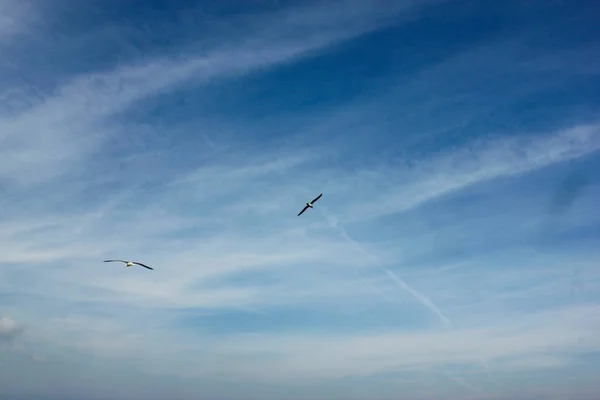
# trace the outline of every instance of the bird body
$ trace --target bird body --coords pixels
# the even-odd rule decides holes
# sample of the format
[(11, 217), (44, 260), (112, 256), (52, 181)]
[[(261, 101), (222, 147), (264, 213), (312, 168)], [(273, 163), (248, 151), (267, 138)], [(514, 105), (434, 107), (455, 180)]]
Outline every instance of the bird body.
[(106, 260), (103, 262), (123, 262), (125, 265), (125, 267), (130, 267), (134, 265), (139, 265), (143, 267), (148, 269), (153, 270), (153, 268), (139, 262), (122, 260)]
[(298, 215), (299, 216), (305, 212), (308, 208), (314, 208), (313, 205), (313, 204), (321, 198), (322, 194), (321, 192), (316, 198), (311, 201), (306, 203), (306, 205)]

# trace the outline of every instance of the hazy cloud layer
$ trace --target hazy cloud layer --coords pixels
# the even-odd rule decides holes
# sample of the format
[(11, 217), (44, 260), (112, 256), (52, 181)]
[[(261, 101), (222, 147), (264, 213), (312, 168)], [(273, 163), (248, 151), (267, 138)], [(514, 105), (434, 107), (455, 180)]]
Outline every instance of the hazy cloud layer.
[[(600, 165), (599, 75), (590, 67), (598, 63), (598, 8), (564, 2), (492, 2), (400, 1), (203, 3), (193, 7), (165, 3), (104, 5), (58, 1), (48, 2), (3, 2), (0, 20), (0, 340), (0, 398), (150, 399), (207, 397), (233, 399), (395, 399), (400, 392), (408, 399), (597, 399), (600, 352), (599, 181), (594, 173)], [(138, 260), (153, 266), (154, 271), (101, 261), (114, 258)], [(299, 218), (296, 213), (319, 192), (324, 197)]]

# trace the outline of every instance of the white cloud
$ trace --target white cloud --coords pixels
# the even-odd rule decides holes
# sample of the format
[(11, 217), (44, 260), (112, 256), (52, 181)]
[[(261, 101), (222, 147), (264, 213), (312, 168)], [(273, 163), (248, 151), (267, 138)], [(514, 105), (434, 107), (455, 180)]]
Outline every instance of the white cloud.
[(0, 319), (0, 340), (4, 339), (5, 340), (10, 340), (14, 338), (19, 335), (22, 331), (22, 327), (15, 320), (10, 317), (6, 316), (2, 316)]
[[(318, 276), (324, 265), (342, 286), (355, 273), (374, 264), (387, 265), (397, 259), (397, 252), (379, 252), (378, 258), (364, 256), (365, 251), (330, 229), (330, 224), (311, 216), (302, 220), (304, 227), (297, 225), (298, 219), (284, 219), (285, 214), (296, 216), (295, 206), (302, 205), (304, 190), (299, 190), (296, 182), (284, 182), (282, 174), (304, 168), (321, 155), (277, 157), (277, 151), (271, 155), (263, 155), (229, 166), (208, 166), (183, 178), (138, 206), (134, 212), (125, 212), (111, 199), (85, 212), (53, 215), (41, 220), (24, 219), (6, 223), (2, 235), (6, 249), (0, 257), (4, 263), (44, 262), (50, 268), (37, 274), (55, 284), (40, 281), (12, 289), (16, 292), (35, 293), (39, 290), (48, 295), (66, 298), (141, 304), (145, 307), (202, 307), (259, 306), (306, 298), (294, 272), (301, 267), (307, 277)], [(415, 171), (409, 169), (403, 173), (406, 184), (371, 200), (374, 209), (362, 209), (360, 219), (381, 215), (400, 207), (404, 210), (472, 183), (485, 181), (501, 175), (539, 168), (593, 151), (598, 130), (575, 128), (557, 136), (549, 135), (534, 141), (531, 147), (524, 145), (517, 151), (505, 144), (501, 149), (492, 145), (468, 158), (463, 150), (435, 157)], [(262, 287), (210, 286), (229, 276), (250, 271), (285, 272), (289, 277), (280, 276), (278, 283)], [(156, 271), (130, 273), (115, 265), (101, 265), (99, 260), (117, 257), (137, 258), (154, 266)], [(186, 218), (168, 205), (187, 198), (200, 208), (210, 206), (210, 211)], [(335, 214), (346, 216), (358, 209), (361, 198), (336, 208)], [(264, 209), (274, 211), (280, 221), (256, 219)], [(331, 188), (343, 179), (342, 171), (324, 172), (332, 176)], [(227, 203), (215, 203), (215, 196), (239, 193)], [(369, 171), (366, 182), (350, 178), (356, 184), (372, 185), (375, 174)], [(253, 232), (252, 224), (259, 222), (269, 233)], [(331, 284), (318, 284), (315, 291), (335, 290)], [(87, 293), (85, 288), (101, 289), (96, 296)], [(204, 229), (218, 230), (219, 234), (207, 236)], [(548, 156), (545, 150), (554, 148), (557, 156)], [(179, 235), (182, 230), (191, 230), (187, 238)], [(71, 293), (61, 289), (65, 284), (74, 289)], [(254, 189), (259, 192), (258, 197), (248, 196)], [(277, 160), (265, 164), (263, 160), (270, 157)], [(129, 236), (125, 244), (121, 238), (124, 232)], [(565, 136), (580, 139), (569, 143)], [(339, 196), (343, 187), (337, 186)], [(128, 199), (137, 198), (127, 193)], [(328, 207), (326, 202), (318, 207)]]
[[(421, 161), (414, 167), (403, 168), (378, 176), (373, 172), (371, 187), (381, 187), (382, 180), (388, 182), (388, 187), (392, 188), (377, 199), (359, 198), (362, 202), (343, 215), (344, 220), (365, 220), (412, 209), (432, 200), (475, 184), (503, 177), (515, 176), (592, 154), (600, 149), (600, 124), (577, 126), (548, 134), (528, 135), (519, 135), (509, 139), (486, 140), (476, 145), (462, 148), (455, 151), (437, 155), (426, 161)], [(349, 190), (343, 187), (336, 190)], [(370, 204), (365, 208), (363, 204)]]
[[(21, 106), (0, 108), (0, 180), (6, 189), (0, 235), (0, 291), (16, 303), (6, 308), (28, 327), (27, 342), (34, 343), (48, 359), (87, 358), (126, 366), (144, 373), (218, 378), (299, 383), (445, 370), (453, 373), (455, 390), (477, 385), (452, 371), (457, 366), (492, 374), (562, 368), (577, 362), (577, 355), (598, 350), (597, 307), (547, 305), (545, 314), (531, 304), (538, 297), (558, 293), (563, 274), (558, 261), (516, 258), (495, 262), (489, 257), (465, 257), (463, 264), (423, 270), (410, 265), (411, 250), (424, 251), (426, 240), (469, 237), (484, 231), (481, 220), (439, 229), (429, 235), (402, 230), (402, 244), (377, 241), (379, 232), (359, 224), (400, 212), (408, 212), (458, 190), (504, 177), (514, 177), (591, 155), (600, 148), (600, 124), (576, 125), (560, 131), (522, 135), (507, 139), (485, 139), (391, 168), (383, 160), (348, 170), (335, 163), (349, 147), (334, 142), (297, 147), (299, 142), (250, 149), (242, 143), (219, 143), (225, 151), (189, 164), (166, 165), (145, 154), (135, 154), (125, 163), (109, 152), (112, 142), (130, 140), (119, 116), (141, 101), (188, 86), (284, 64), (385, 24), (414, 3), (356, 2), (354, 6), (326, 3), (246, 20), (240, 26), (254, 28), (228, 43), (218, 43), (205, 55), (155, 59), (80, 76), (38, 99), (25, 89), (14, 89)], [(201, 317), (233, 312), (265, 316), (276, 333), (237, 334), (215, 333)], [(291, 332), (272, 322), (283, 312), (312, 311), (315, 315), (356, 316), (354, 325), (343, 332), (326, 332), (327, 326), (297, 323)], [(332, 120), (306, 121), (295, 133), (312, 138), (341, 124), (365, 104), (354, 104)], [(154, 271), (101, 263), (105, 258), (131, 258), (153, 265)], [(599, 285), (599, 276), (580, 258), (571, 260), (569, 267), (580, 267), (589, 285)], [(305, 201), (322, 190), (325, 194), (320, 204), (300, 218), (295, 216)], [(12, 336), (21, 325), (6, 317), (0, 319), (0, 337)], [(349, 237), (350, 228), (372, 241), (367, 244)], [(181, 322), (192, 312), (198, 316), (192, 328)], [(123, 167), (150, 160), (134, 172)], [(451, 327), (439, 331), (437, 317)], [(366, 322), (379, 318), (387, 323), (373, 326)], [(378, 127), (359, 126), (366, 134)], [(388, 268), (392, 282), (382, 272), (381, 266)], [(409, 282), (398, 281), (392, 269)]]
[[(139, 65), (120, 66), (111, 71), (94, 73), (78, 77), (44, 97), (30, 101), (31, 108), (3, 110), (0, 163), (0, 178), (23, 189), (32, 184), (58, 183), (61, 176), (88, 164), (86, 158), (97, 154), (108, 139), (119, 134), (108, 122), (110, 117), (143, 99), (173, 89), (187, 81), (200, 82), (275, 65), (373, 29), (389, 17), (389, 11), (401, 11), (405, 6), (399, 3), (385, 13), (358, 1), (353, 7), (345, 7), (332, 14), (325, 12), (331, 5), (287, 11), (283, 19), (280, 15), (264, 16), (254, 21), (254, 34), (244, 34), (244, 40), (236, 47), (217, 48), (206, 55), (172, 59), (155, 59)], [(164, 243), (162, 236), (193, 226), (194, 222), (159, 210), (170, 200), (169, 192), (156, 202), (122, 218), (118, 205), (133, 198), (136, 189), (112, 195), (97, 208), (81, 212), (38, 215), (34, 217), (9, 220), (5, 224), (2, 262), (7, 263), (43, 262), (57, 267), (47, 269), (39, 274), (55, 283), (80, 282), (88, 273), (72, 264), (58, 265), (74, 258), (79, 259), (78, 265), (89, 260), (96, 262), (104, 255), (124, 252), (121, 236), (111, 236), (111, 232), (123, 232), (133, 225), (140, 234), (127, 243), (128, 253), (141, 250), (158, 268), (155, 275), (114, 279), (113, 270), (103, 265), (104, 276), (96, 278), (93, 286), (122, 294), (132, 302), (144, 297), (149, 307), (157, 302), (165, 306), (219, 306), (245, 299), (249, 301), (259, 294), (253, 289), (225, 288), (193, 295), (187, 285), (217, 274), (226, 274), (246, 269), (291, 262), (308, 264), (327, 259), (338, 265), (357, 264), (351, 255), (341, 259), (337, 255), (349, 246), (335, 241), (308, 240), (304, 231), (291, 232), (284, 236), (262, 237), (249, 242), (245, 233), (217, 238), (193, 250), (179, 251), (174, 255), (162, 250), (153, 255), (147, 252), (149, 242)], [(259, 179), (307, 164), (319, 157), (307, 152), (307, 156), (286, 156), (277, 161), (258, 166), (211, 167), (194, 173), (193, 184), (212, 196), (252, 178)], [(38, 290), (61, 298), (83, 292), (76, 288), (71, 294), (37, 279), (32, 285), (11, 289), (18, 293), (34, 293)], [(98, 184), (97, 178), (84, 176), (82, 180), (72, 181), (62, 196), (83, 194)], [(178, 265), (179, 275), (160, 281), (154, 276), (167, 273)], [(48, 188), (46, 201), (59, 201), (62, 195)], [(184, 187), (180, 197), (192, 194), (188, 178), (183, 178)], [(234, 204), (228, 212), (240, 213), (248, 209), (242, 204)], [(277, 241), (281, 242), (279, 254), (269, 251)], [(32, 95), (28, 90), (15, 92), (24, 99)], [(294, 241), (301, 238), (308, 247), (298, 248)], [(315, 25), (313, 20), (315, 15), (328, 15)], [(248, 244), (231, 249), (231, 241)], [(179, 248), (196, 239), (180, 241)], [(315, 36), (305, 37), (304, 31), (311, 31)]]
[[(461, 366), (486, 374), (480, 360), (486, 359), (494, 376), (501, 380), (502, 374), (534, 369), (559, 368), (578, 361), (578, 355), (599, 350), (600, 343), (595, 336), (599, 325), (592, 320), (599, 310), (598, 306), (581, 306), (549, 311), (504, 324), (476, 329), (459, 329), (449, 332), (332, 334), (300, 334), (292, 333), (229, 335), (213, 336), (195, 332), (195, 340), (191, 340), (190, 333), (167, 337), (154, 328), (151, 333), (132, 330), (141, 320), (124, 329), (122, 323), (102, 323), (102, 319), (91, 318), (54, 321), (55, 325), (61, 325), (55, 344), (86, 349), (106, 359), (132, 361), (150, 347), (157, 349), (147, 367), (159, 373), (170, 373), (163, 360), (175, 360), (192, 375), (217, 376), (225, 372), (231, 377), (251, 380), (312, 381), (367, 376), (384, 373), (400, 374), (441, 368), (452, 371)], [(90, 323), (98, 329), (93, 335), (87, 332)], [(195, 354), (203, 354), (203, 360), (196, 359)], [(176, 343), (170, 342), (173, 337), (180, 337)], [(149, 329), (142, 322), (141, 329)]]
[[(184, 57), (155, 59), (132, 65), (119, 66), (109, 72), (96, 72), (80, 76), (36, 102), (30, 109), (22, 110), (15, 115), (6, 115), (7, 110), (0, 110), (0, 115), (5, 115), (0, 121), (1, 137), (0, 178), (25, 184), (39, 182), (62, 173), (100, 149), (107, 139), (118, 134), (106, 124), (105, 118), (125, 110), (136, 101), (173, 90), (186, 82), (203, 83), (219, 78), (243, 74), (290, 61), (377, 27), (381, 16), (380, 12), (362, 2), (357, 2), (354, 7), (346, 7), (327, 15), (325, 26), (306, 24), (308, 15), (322, 15), (329, 7), (311, 8), (287, 11), (289, 18), (280, 19), (280, 15), (268, 15), (260, 17), (252, 33), (244, 32), (244, 39), (237, 47), (225, 46), (216, 48), (205, 55), (188, 55)], [(23, 90), (21, 96), (29, 96), (30, 92)], [(348, 24), (349, 18), (357, 23)], [(22, 98), (18, 103), (27, 103)]]
[(306, 335), (299, 337), (276, 335), (256, 335), (221, 341), (218, 347), (218, 353), (271, 355), (273, 361), (266, 363), (267, 367), (263, 369), (239, 368), (242, 372), (261, 379), (302, 377), (309, 378), (372, 374), (378, 372), (407, 370), (454, 364), (471, 364), (480, 365), (482, 359), (519, 358), (511, 364), (515, 369), (519, 366), (530, 367), (535, 363), (541, 366), (556, 366), (556, 362), (550, 364), (539, 360), (550, 360), (549, 354), (540, 359), (540, 352), (556, 352), (552, 359), (557, 360), (561, 351), (568, 350), (571, 356), (598, 347), (600, 343), (596, 340), (586, 346), (580, 345), (582, 337), (592, 341), (598, 326), (589, 322), (599, 310), (597, 306), (577, 308), (569, 308), (533, 316), (524, 321), (502, 326), (471, 330), (467, 329), (441, 333), (427, 333), (373, 334), (342, 337), (321, 335), (313, 337)]

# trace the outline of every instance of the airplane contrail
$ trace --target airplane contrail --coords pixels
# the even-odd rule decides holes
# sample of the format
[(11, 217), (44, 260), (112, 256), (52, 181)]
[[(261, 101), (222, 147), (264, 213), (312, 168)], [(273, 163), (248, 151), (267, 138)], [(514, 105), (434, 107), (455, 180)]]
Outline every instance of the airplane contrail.
[(394, 273), (388, 269), (384, 269), (390, 278), (424, 305), (431, 311), (437, 315), (443, 323), (450, 327), (451, 327), (451, 323), (449, 319), (441, 312), (434, 302), (424, 295), (411, 287)]
[[(413, 288), (391, 271), (385, 268), (382, 268), (393, 281), (400, 287), (409, 293), (432, 312), (437, 315), (446, 326), (451, 327), (451, 322), (440, 310), (435, 303), (426, 296)], [(337, 221), (327, 213), (321, 209), (322, 214), (324, 215), (331, 227), (339, 231), (342, 237), (356, 248), (360, 252), (377, 263), (377, 258), (362, 248), (360, 244), (349, 236), (344, 228), (338, 225)], [(381, 296), (382, 294), (378, 289), (377, 291)]]

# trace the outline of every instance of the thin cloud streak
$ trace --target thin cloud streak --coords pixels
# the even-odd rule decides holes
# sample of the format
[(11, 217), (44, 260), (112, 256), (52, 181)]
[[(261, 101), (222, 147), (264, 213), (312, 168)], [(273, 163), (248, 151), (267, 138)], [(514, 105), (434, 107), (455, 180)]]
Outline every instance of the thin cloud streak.
[[(279, 361), (275, 359), (263, 369), (252, 372), (243, 368), (249, 379), (288, 379), (332, 376), (336, 377), (361, 375), (370, 371), (411, 370), (429, 366), (449, 364), (462, 364), (478, 367), (482, 357), (495, 360), (496, 375), (512, 371), (517, 366), (510, 360), (527, 359), (546, 349), (554, 349), (557, 355), (561, 354), (561, 349), (571, 349), (583, 354), (588, 350), (577, 342), (580, 337), (592, 338), (594, 328), (588, 325), (588, 318), (598, 311), (597, 306), (568, 308), (562, 310), (543, 313), (506, 326), (474, 330), (459, 330), (442, 333), (350, 335), (345, 338), (337, 336), (326, 337), (254, 335), (226, 338), (216, 349), (217, 353), (227, 354), (234, 353), (279, 354), (285, 357)], [(421, 352), (421, 348), (427, 348), (428, 352)], [(592, 347), (600, 344), (596, 340)], [(564, 321), (569, 321), (568, 328)]]
[[(293, 251), (288, 249), (288, 256), (282, 258), (273, 254), (268, 257), (261, 257), (257, 258), (253, 261), (246, 256), (244, 257), (250, 262), (234, 262), (235, 256), (231, 257), (232, 264), (218, 256), (213, 260), (204, 258), (203, 264), (213, 265), (217, 262), (222, 265), (218, 269), (200, 270), (194, 268), (195, 272), (191, 275), (183, 275), (177, 278), (171, 278), (169, 285), (166, 282), (149, 285), (138, 283), (138, 277), (131, 277), (126, 280), (121, 280), (116, 282), (112, 279), (103, 283), (102, 279), (96, 281), (96, 285), (104, 289), (112, 288), (112, 290), (134, 293), (141, 295), (150, 296), (147, 301), (154, 297), (159, 303), (148, 302), (148, 306), (161, 304), (166, 305), (165, 301), (168, 297), (167, 293), (174, 293), (183, 288), (184, 282), (193, 282), (210, 276), (216, 273), (221, 274), (235, 273), (249, 267), (256, 266), (262, 268), (266, 265), (273, 263), (282, 262), (285, 260), (301, 262), (303, 259), (298, 252)], [(72, 254), (81, 253), (97, 254), (100, 259), (102, 251), (97, 248), (97, 239), (91, 238), (87, 247), (82, 240), (76, 247), (71, 246), (61, 249), (54, 247), (48, 252), (42, 253), (38, 252), (29, 254), (35, 255), (35, 259), (39, 259), (52, 257), (58, 260), (71, 258)], [(196, 251), (189, 254), (181, 253), (177, 255), (175, 260), (171, 256), (167, 257), (163, 257), (163, 261), (155, 258), (155, 262), (166, 265), (186, 265), (199, 263), (203, 259), (198, 257), (198, 252)], [(448, 319), (441, 314), (438, 307), (430, 302), (427, 296), (421, 294), (405, 284), (399, 283), (400, 287), (404, 289), (432, 311), (438, 315), (443, 322), (447, 324), (449, 323)], [(145, 224), (152, 212), (140, 214), (139, 219), (122, 221), (118, 224), (124, 227), (133, 225), (145, 231), (154, 231), (156, 228), (146, 229), (142, 227)], [(209, 304), (202, 300), (198, 296), (187, 294), (182, 296), (180, 300), (174, 301), (172, 305), (194, 304), (198, 305)], [(371, 257), (371, 262), (376, 260), (358, 244), (347, 236), (347, 232), (343, 238), (361, 253)], [(230, 175), (229, 170), (222, 170), (225, 175), (217, 174), (215, 176), (214, 171), (207, 174), (216, 182), (228, 182), (222, 177)], [(305, 262), (315, 261), (324, 257), (323, 253), (315, 253), (307, 252)], [(164, 226), (165, 233), (169, 231), (169, 226), (176, 229), (176, 225), (170, 224), (166, 221), (153, 221), (152, 226)], [(324, 246), (331, 251), (326, 252), (333, 256), (340, 253), (335, 249), (339, 248), (332, 243)], [(268, 174), (278, 168), (270, 168), (256, 170), (259, 174), (254, 176), (257, 178), (264, 173)], [(255, 290), (244, 290), (240, 292), (244, 297), (248, 299), (247, 295), (255, 293)], [(65, 238), (69, 237), (70, 233), (69, 221), (66, 221), (65, 228)], [(128, 296), (132, 302), (139, 297), (133, 294)], [(126, 228), (120, 228), (118, 225), (110, 228), (118, 231)], [(141, 243), (145, 240), (143, 236), (136, 240)], [(353, 263), (358, 266), (362, 263), (356, 259)], [(396, 275), (395, 279), (387, 272), (391, 279), (398, 283)], [(223, 241), (223, 248), (227, 247), (227, 241)], [(225, 297), (225, 304), (231, 304)], [(236, 175), (242, 173), (234, 169)], [(316, 247), (314, 244), (308, 247), (312, 249)], [(268, 246), (270, 242), (266, 241), (264, 246)], [(290, 246), (295, 246), (294, 242), (290, 242)], [(109, 249), (105, 245), (104, 253)], [(295, 162), (291, 165), (301, 166)], [(117, 246), (117, 238), (113, 246)], [(232, 266), (227, 268), (224, 263)], [(169, 220), (173, 216), (167, 216)], [(196, 301), (191, 301), (196, 298), (199, 299)], [(238, 176), (246, 176), (244, 171), (243, 175)], [(109, 229), (108, 225), (104, 230)], [(109, 244), (105, 240), (104, 244)], [(116, 248), (111, 251), (116, 252)], [(129, 242), (130, 246), (134, 243)], [(221, 298), (216, 296), (214, 299)], [(165, 293), (160, 296), (159, 293)], [(340, 227), (333, 223), (334, 226)], [(243, 234), (238, 237), (242, 238)], [(349, 257), (347, 261), (351, 261)], [(189, 267), (184, 270), (189, 270)], [(237, 298), (234, 295), (233, 299)], [(236, 293), (237, 291), (231, 292)]]
[[(213, 80), (243, 74), (291, 61), (296, 58), (361, 34), (378, 26), (378, 13), (369, 13), (367, 7), (360, 20), (364, 25), (350, 27), (337, 24), (346, 18), (344, 13), (336, 13), (328, 20), (331, 27), (338, 26), (338, 30), (325, 32), (310, 39), (300, 36), (281, 40), (285, 35), (274, 38), (269, 34), (261, 31), (265, 27), (278, 28), (279, 32), (299, 28), (292, 23), (287, 25), (278, 20), (276, 15), (268, 17), (260, 24), (261, 29), (249, 35), (239, 47), (219, 49), (205, 56), (187, 56), (182, 59), (156, 59), (135, 65), (119, 66), (109, 72), (97, 72), (78, 77), (57, 90), (40, 104), (11, 117), (5, 117), (0, 122), (2, 149), (0, 167), (0, 178), (25, 183), (34, 183), (53, 177), (57, 174), (66, 171), (73, 162), (82, 161), (86, 155), (94, 151), (116, 133), (106, 128), (98, 129), (106, 118), (124, 110), (140, 100), (175, 89), (185, 82), (200, 84)], [(298, 17), (301, 22), (304, 17)]]
[[(36, 391), (36, 382), (26, 388), (14, 378), (12, 370), (39, 377), (37, 387), (55, 387), (53, 394), (146, 398), (196, 398), (199, 391), (212, 398), (292, 398), (290, 387), (303, 387), (302, 395), (364, 399), (376, 393), (391, 400), (400, 390), (407, 398), (480, 399), (465, 386), (476, 387), (481, 398), (518, 394), (522, 379), (542, 376), (562, 390), (581, 368), (591, 375), (594, 363), (587, 358), (600, 350), (597, 288), (600, 278), (593, 265), (599, 254), (591, 246), (598, 221), (591, 215), (599, 187), (592, 175), (575, 199), (558, 199), (568, 205), (546, 243), (530, 240), (542, 217), (534, 204), (554, 182), (549, 171), (593, 167), (600, 144), (600, 124), (574, 118), (563, 126), (490, 135), (487, 127), (423, 138), (421, 125), (401, 122), (430, 116), (459, 97), (467, 97), (476, 80), (442, 85), (468, 62), (451, 54), (422, 66), (425, 56), (403, 40), (386, 43), (385, 34), (433, 43), (416, 24), (402, 31), (402, 21), (423, 16), (421, 2), (356, 1), (314, 4), (220, 21), (204, 54), (189, 50), (204, 46), (203, 39), (185, 38), (188, 48), (176, 45), (155, 57), (121, 64), (107, 58), (104, 69), (84, 68), (85, 74), (60, 77), (64, 83), (43, 92), (16, 87), (0, 111), (0, 187), (3, 193), (0, 238), (0, 315), (12, 315), (26, 330), (16, 337), (19, 347), (33, 350), (49, 363), (39, 366), (10, 354), (0, 374), (0, 395)], [(411, 81), (408, 94), (369, 86), (368, 100), (349, 89), (362, 72), (382, 77), (379, 82)], [(387, 45), (394, 55), (349, 72), (329, 63), (387, 51)], [(104, 258), (136, 259), (155, 267), (155, 271), (102, 264)], [(588, 285), (576, 298), (566, 296), (574, 267)], [(314, 79), (329, 68), (339, 75), (347, 93)], [(298, 206), (320, 191), (325, 195), (313, 210), (297, 218)], [(436, 14), (451, 7), (426, 9), (426, 26), (449, 22)], [(379, 113), (390, 104), (408, 110), (410, 117), (390, 118)], [(310, 70), (274, 69), (307, 59), (319, 66)], [(476, 65), (484, 70), (499, 48), (493, 43)], [(365, 33), (389, 26), (401, 29), (378, 33), (375, 45)], [(77, 38), (91, 47), (103, 38), (87, 33)], [(431, 131), (449, 131), (443, 119), (434, 119)], [(307, 85), (286, 91), (289, 75)], [(320, 109), (313, 102), (335, 98), (339, 103)], [(468, 120), (476, 110), (458, 110), (455, 118)], [(516, 89), (521, 100), (538, 86)], [(223, 100), (215, 114), (202, 105)], [(581, 377), (582, 389), (594, 379)], [(497, 100), (514, 106), (514, 97)], [(385, 63), (385, 70), (365, 70)], [(435, 99), (421, 102), (417, 93)], [(460, 19), (470, 8), (460, 6)], [(447, 196), (465, 189), (464, 196)], [(447, 143), (457, 136), (462, 144)], [(499, 188), (494, 182), (508, 177)]]
[(403, 289), (409, 293), (425, 306), (431, 311), (438, 316), (443, 323), (449, 327), (451, 327), (451, 322), (439, 309), (431, 300), (422, 294), (412, 288), (401, 279), (394, 273), (390, 269), (385, 269), (387, 275)]
[[(442, 313), (434, 302), (426, 296), (410, 286), (393, 272), (386, 268), (382, 268), (390, 279), (394, 281), (400, 288), (407, 292), (425, 306), (432, 312), (438, 316), (442, 322), (449, 327), (451, 327), (451, 321)], [(343, 238), (351, 244), (358, 250), (372, 261), (377, 266), (381, 266), (381, 262), (374, 256), (362, 248), (362, 245), (350, 237), (344, 228), (338, 225), (337, 220), (324, 211), (321, 211), (328, 221), (331, 227), (339, 231)], [(372, 286), (375, 291), (385, 299), (389, 301), (388, 297), (384, 295), (381, 291), (374, 286)]]
[(600, 124), (591, 124), (578, 126), (549, 134), (533, 137), (526, 135), (527, 139), (520, 138), (489, 140), (482, 144), (441, 155), (429, 162), (397, 174), (393, 173), (383, 179), (394, 182), (391, 187), (403, 187), (395, 192), (388, 192), (377, 201), (370, 200), (370, 208), (351, 208), (343, 218), (358, 222), (391, 214), (411, 210), (427, 202), (473, 185), (500, 178), (514, 176), (530, 172), (556, 164), (588, 156), (600, 150)]
[[(124, 297), (134, 301), (141, 295), (146, 296), (147, 306), (167, 305), (170, 301), (164, 302), (171, 296), (184, 288), (187, 282), (195, 282), (212, 276), (232, 274), (248, 269), (256, 268), (263, 269), (269, 265), (285, 262), (311, 263), (320, 260), (330, 260), (337, 259), (336, 264), (349, 263), (358, 267), (365, 263), (349, 255), (342, 259), (338, 258), (345, 247), (334, 241), (320, 245), (321, 239), (315, 239), (313, 243), (306, 246), (306, 250), (298, 251), (297, 240), (301, 231), (291, 231), (287, 236), (275, 231), (272, 237), (262, 238), (245, 246), (238, 246), (241, 251), (231, 251), (231, 241), (248, 241), (244, 233), (224, 236), (222, 240), (211, 240), (207, 246), (202, 246), (193, 251), (178, 251), (176, 255), (160, 255), (164, 250), (154, 255), (145, 251), (154, 264), (169, 266), (168, 270), (176, 269), (185, 273), (162, 282), (150, 283), (140, 283), (138, 275), (123, 279), (105, 278), (97, 279), (95, 283), (98, 287), (131, 294)], [(157, 243), (163, 242), (162, 249), (167, 244), (161, 239), (161, 235), (194, 225), (194, 221), (190, 221), (174, 219), (174, 215), (166, 214), (163, 219), (156, 216), (155, 209), (158, 204), (132, 217), (113, 222), (112, 215), (103, 208), (104, 217), (109, 219), (106, 223), (96, 219), (99, 225), (92, 222), (99, 214), (92, 210), (90, 214), (91, 219), (82, 215), (71, 215), (63, 220), (59, 218), (51, 224), (59, 223), (62, 228), (57, 232), (57, 225), (48, 225), (47, 228), (54, 226), (54, 235), (45, 237), (42, 230), (38, 237), (46, 242), (25, 244), (35, 236), (28, 234), (29, 238), (17, 234), (13, 240), (14, 247), (3, 255), (5, 262), (18, 260), (29, 261), (46, 259), (55, 262), (71, 260), (74, 254), (87, 254), (80, 259), (92, 261), (95, 257), (99, 259), (111, 253), (124, 252), (119, 238), (98, 240), (112, 231), (122, 232), (131, 226), (136, 226), (139, 233), (128, 242), (129, 249), (139, 246), (141, 251), (150, 238)], [(288, 160), (277, 161), (282, 163), (265, 168), (246, 163), (251, 168), (239, 170), (235, 166), (230, 169), (208, 169), (205, 176), (209, 177), (214, 184), (221, 182), (228, 186), (230, 185), (228, 177), (239, 177), (238, 183), (242, 182), (250, 175), (257, 179), (262, 179), (285, 165), (300, 167), (311, 159), (300, 159), (296, 161), (292, 158)], [(81, 220), (82, 216), (91, 223), (85, 230), (98, 232), (91, 236), (81, 235), (77, 244), (71, 244), (73, 221)], [(185, 304), (208, 305), (201, 297), (189, 294), (183, 294), (172, 301), (172, 306), (181, 306)], [(369, 261), (380, 265), (389, 262), (374, 257), (342, 231), (343, 238), (353, 249), (370, 258)], [(408, 286), (399, 285), (440, 317), (439, 308), (431, 304), (427, 297)], [(285, 244), (281, 254), (267, 253), (269, 255), (253, 256), (247, 249), (271, 249), (275, 243)], [(83, 277), (80, 273), (72, 274), (69, 267), (64, 278), (68, 281)], [(232, 257), (224, 258), (216, 255), (228, 248)], [(178, 247), (182, 248), (185, 243), (197, 243), (197, 239), (192, 238), (180, 242)], [(240, 293), (246, 298), (257, 291), (243, 289)], [(39, 221), (23, 221), (22, 225), (32, 229), (30, 223), (39, 224)], [(4, 231), (6, 244), (11, 242), (10, 237), (5, 235), (12, 230), (8, 229)], [(62, 237), (64, 243), (57, 247), (56, 237)], [(330, 226), (340, 229), (339, 225), (329, 220)], [(185, 198), (190, 192), (185, 191), (179, 194)], [(197, 268), (196, 265), (211, 266), (208, 268)], [(447, 324), (447, 318), (442, 315), (441, 319)], [(438, 161), (433, 159), (432, 165), (437, 165)], [(231, 304), (225, 297), (225, 304)], [(158, 302), (148, 301), (153, 298)], [(282, 190), (279, 185), (276, 190)], [(152, 279), (148, 276), (142, 279)], [(241, 191), (246, 189), (240, 186)], [(275, 237), (281, 238), (274, 241)]]

